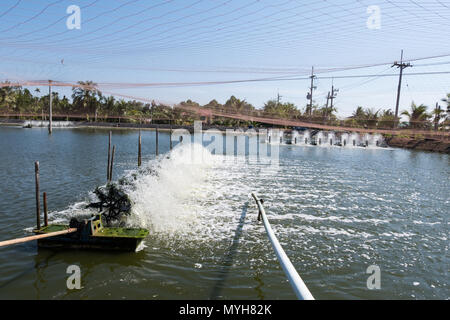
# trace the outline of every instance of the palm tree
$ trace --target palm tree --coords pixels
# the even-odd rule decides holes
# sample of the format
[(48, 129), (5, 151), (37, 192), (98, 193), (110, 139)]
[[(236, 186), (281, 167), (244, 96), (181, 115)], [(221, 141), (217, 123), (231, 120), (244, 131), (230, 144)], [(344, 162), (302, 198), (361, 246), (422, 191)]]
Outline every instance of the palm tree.
[(91, 81), (82, 82), (84, 81), (79, 81), (77, 86), (72, 88), (73, 94), (72, 92), (73, 105), (76, 110), (79, 111), (88, 113), (93, 112), (97, 115), (99, 104), (99, 100), (102, 96), (100, 91), (96, 87), (97, 85)]
[(434, 124), (434, 130), (437, 131), (438, 129), (439, 123), (445, 111), (444, 111), (438, 103), (436, 103), (436, 106), (432, 113), (434, 116), (433, 122)]
[(368, 107), (365, 111), (365, 116), (367, 123), (368, 126), (372, 128), (375, 127), (376, 127), (377, 122), (379, 117), (378, 114), (379, 113), (381, 109), (380, 109), (376, 111), (374, 109), (370, 109)]
[(350, 118), (354, 119), (358, 124), (362, 124), (364, 122), (365, 118), (365, 114), (364, 110), (362, 106), (358, 106), (356, 110), (353, 112), (351, 117)]
[(392, 110), (390, 109), (385, 109), (385, 111), (384, 109), (379, 117), (378, 126), (378, 127), (383, 128), (392, 128), (392, 124), (393, 124), (395, 120), (395, 116)]
[(379, 117), (378, 114), (379, 113), (381, 109), (377, 111), (373, 109), (368, 108), (364, 109), (362, 106), (358, 106), (357, 108), (349, 118), (354, 120), (360, 125), (368, 126), (372, 127), (376, 126)]
[(113, 114), (115, 110), (115, 106), (116, 102), (114, 96), (107, 96), (109, 97), (103, 96), (102, 99), (102, 104), (103, 112), (107, 114), (104, 115), (107, 117), (109, 117), (107, 116)]
[(426, 106), (422, 104), (418, 106), (413, 102), (412, 101), (411, 107), (411, 111), (404, 110), (401, 114), (407, 116), (409, 119), (410, 126), (413, 128), (419, 128), (423, 127), (423, 128), (427, 127), (428, 121), (428, 120), (431, 116), (427, 113), (427, 106)]
[(448, 93), (446, 98), (441, 99), (441, 101), (445, 102), (446, 104), (447, 102), (447, 107), (446, 114), (447, 112), (447, 117), (446, 121), (450, 121), (450, 93)]
[(275, 100), (270, 100), (265, 103), (263, 110), (264, 112), (274, 116), (278, 118), (283, 118), (285, 119), (298, 117), (300, 114), (300, 112), (294, 104), (289, 102), (281, 103), (280, 103)]
[(37, 95), (40, 93), (40, 89), (38, 88), (37, 87), (34, 91), (36, 96), (33, 99), (34, 99), (35, 105), (34, 112), (38, 113), (39, 109), (41, 109), (41, 117), (43, 121), (43, 107), (41, 108), (39, 108), (39, 97), (37, 97)]

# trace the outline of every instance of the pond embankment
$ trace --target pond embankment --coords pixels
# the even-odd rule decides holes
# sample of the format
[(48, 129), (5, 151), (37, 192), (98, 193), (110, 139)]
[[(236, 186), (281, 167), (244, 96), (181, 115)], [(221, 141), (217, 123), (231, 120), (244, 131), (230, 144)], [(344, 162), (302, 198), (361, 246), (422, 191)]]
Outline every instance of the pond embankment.
[(385, 137), (385, 141), (390, 147), (394, 147), (411, 149), (425, 151), (437, 152), (450, 154), (450, 141), (440, 140), (428, 138), (420, 138), (408, 137), (395, 136), (391, 137)]

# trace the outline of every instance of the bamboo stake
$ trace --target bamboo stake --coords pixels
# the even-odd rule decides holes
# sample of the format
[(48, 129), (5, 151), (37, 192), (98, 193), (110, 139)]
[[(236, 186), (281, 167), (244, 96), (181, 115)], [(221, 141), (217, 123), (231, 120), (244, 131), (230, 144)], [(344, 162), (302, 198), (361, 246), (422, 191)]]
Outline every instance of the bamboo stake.
[(138, 167), (140, 167), (142, 163), (141, 152), (141, 130), (139, 130), (138, 148)]
[(48, 224), (48, 218), (47, 201), (47, 195), (45, 191), (43, 194), (44, 210), (44, 224), (47, 228)]
[(49, 129), (49, 134), (52, 134), (52, 88), (51, 84), (52, 82), (53, 81), (49, 80), (49, 124), (48, 131)]
[(60, 235), (72, 233), (76, 232), (78, 230), (75, 228), (70, 228), (62, 231), (52, 232), (50, 233), (37, 235), (26, 237), (16, 239), (8, 240), (0, 242), (0, 247), (16, 244), (27, 242), (44, 238), (46, 238)]
[(172, 141), (172, 125), (170, 125), (170, 135), (169, 139), (170, 145), (170, 150), (174, 149), (173, 148)]
[(36, 224), (38, 231), (40, 228), (40, 203), (39, 184), (39, 161), (36, 161), (35, 164), (35, 178), (36, 198)]
[(156, 156), (158, 156), (159, 152), (159, 137), (158, 126), (156, 126), (156, 138), (155, 136), (156, 141), (156, 145), (155, 149), (156, 147), (155, 152)]
[(114, 145), (112, 150), (111, 161), (110, 166), (109, 181), (111, 181), (112, 180), (113, 166), (115, 151), (115, 145)]
[(111, 168), (110, 166), (111, 158), (110, 160), (111, 154), (111, 141), (112, 133), (110, 130), (109, 134), (109, 138), (108, 151), (108, 155), (107, 172), (107, 181), (109, 181), (111, 180), (110, 175)]

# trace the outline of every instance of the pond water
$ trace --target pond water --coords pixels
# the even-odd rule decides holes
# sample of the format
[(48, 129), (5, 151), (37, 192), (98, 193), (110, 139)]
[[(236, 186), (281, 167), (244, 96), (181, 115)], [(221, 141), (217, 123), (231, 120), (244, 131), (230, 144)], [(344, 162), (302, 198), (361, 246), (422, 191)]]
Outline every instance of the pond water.
[[(180, 145), (169, 153), (169, 134), (159, 132), (159, 157), (155, 157), (155, 132), (142, 130), (143, 166), (152, 169), (153, 174), (140, 174), (130, 197), (133, 202), (133, 213), (128, 223), (150, 229), (150, 234), (140, 251), (133, 253), (38, 249), (35, 242), (0, 248), (0, 299), (43, 299), (296, 299), (276, 258), (261, 222), (257, 222), (257, 207), (248, 194), (255, 192), (263, 199), (267, 214), (275, 233), (290, 259), (316, 299), (449, 299), (449, 256), (450, 160), (449, 155), (387, 148), (355, 148), (279, 145), (279, 165), (273, 166), (249, 160), (245, 156), (227, 157), (203, 152), (203, 162), (193, 162), (186, 147)], [(28, 235), (35, 223), (34, 161), (40, 161), (41, 192), (48, 193), (50, 221), (65, 221), (86, 211), (85, 206), (95, 188), (106, 183), (108, 129), (56, 128), (50, 136), (44, 128), (26, 129), (0, 126), (0, 241)], [(137, 131), (114, 129), (112, 142), (116, 146), (114, 180), (137, 170)], [(81, 270), (81, 290), (69, 290), (66, 285), (69, 265), (78, 265)], [(367, 288), (367, 267), (377, 265), (381, 272), (381, 289), (372, 291)]]

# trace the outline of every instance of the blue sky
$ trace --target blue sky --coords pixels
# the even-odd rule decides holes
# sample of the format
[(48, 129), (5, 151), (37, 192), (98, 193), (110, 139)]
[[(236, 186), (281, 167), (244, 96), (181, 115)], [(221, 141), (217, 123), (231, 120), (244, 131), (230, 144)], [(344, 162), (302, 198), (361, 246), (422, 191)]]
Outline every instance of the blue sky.
[[(340, 91), (336, 100), (339, 116), (348, 116), (359, 105), (374, 108), (394, 108), (398, 77), (338, 78), (344, 75), (396, 75), (398, 71), (389, 64), (399, 59), (402, 48), (406, 60), (427, 57), (442, 56), (438, 58), (412, 61), (414, 67), (406, 69), (402, 91), (401, 109), (407, 108), (412, 100), (432, 106), (450, 91), (450, 74), (412, 76), (407, 73), (450, 71), (450, 1), (446, 0), (326, 0), (309, 1), (291, 0), (115, 0), (51, 0), (47, 1), (15, 0), (2, 0), (0, 8), (0, 80), (41, 80), (48, 79), (73, 82), (80, 80), (92, 80), (98, 83), (133, 83), (200, 82), (254, 79), (273, 77), (307, 77), (313, 64), (319, 78), (335, 76), (334, 83)], [(223, 103), (231, 94), (245, 99), (257, 107), (280, 93), (283, 101), (293, 102), (300, 108), (305, 107), (309, 80), (293, 80), (190, 86), (133, 88), (121, 86), (104, 86), (105, 91), (120, 94), (175, 103), (189, 98), (204, 104), (214, 98)], [(81, 28), (69, 30), (66, 25), (67, 15), (66, 10), (71, 4), (81, 7)], [(323, 106), (332, 79), (317, 79), (314, 95), (317, 103)], [(378, 6), (380, 10), (380, 29), (370, 29), (367, 25), (369, 6)], [(330, 68), (378, 64), (378, 66), (329, 73)], [(70, 89), (59, 89), (62, 94), (70, 95)]]

